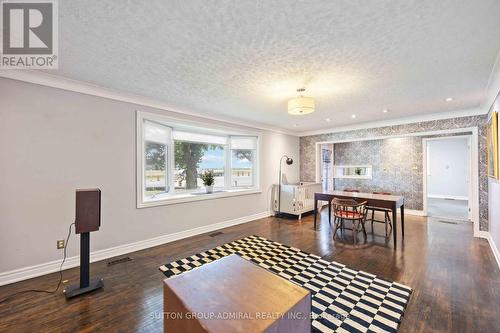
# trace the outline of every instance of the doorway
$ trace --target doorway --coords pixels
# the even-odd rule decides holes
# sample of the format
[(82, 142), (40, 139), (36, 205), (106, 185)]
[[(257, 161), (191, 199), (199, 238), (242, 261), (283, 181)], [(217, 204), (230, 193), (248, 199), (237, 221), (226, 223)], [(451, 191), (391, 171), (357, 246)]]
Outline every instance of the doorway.
[(462, 135), (449, 137), (427, 138), (423, 139), (424, 159), (424, 215), (436, 218), (466, 221), (472, 221), (472, 195), (471, 174), (472, 170), (471, 165), (471, 135)]

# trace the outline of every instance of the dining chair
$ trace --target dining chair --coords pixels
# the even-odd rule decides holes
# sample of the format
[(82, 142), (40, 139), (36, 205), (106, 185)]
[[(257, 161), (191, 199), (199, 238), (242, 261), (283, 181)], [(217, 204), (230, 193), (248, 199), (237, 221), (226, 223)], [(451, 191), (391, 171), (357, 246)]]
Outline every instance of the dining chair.
[[(371, 206), (367, 206), (366, 208), (368, 212), (371, 212), (371, 218), (367, 220), (367, 222), (371, 222), (371, 228), (372, 232), (374, 231), (373, 226), (374, 222), (380, 223), (384, 223), (385, 225), (385, 229), (386, 237), (390, 236), (390, 231), (392, 231), (392, 222), (390, 217), (391, 209), (381, 207)], [(376, 220), (374, 215), (375, 215), (376, 210), (378, 212), (382, 212), (384, 215), (384, 220)], [(391, 195), (391, 193), (387, 192), (372, 192), (373, 194), (384, 195)]]
[(346, 188), (342, 191), (346, 192), (357, 193), (361, 192), (357, 189), (347, 188)]
[[(336, 239), (337, 232), (340, 228), (341, 231), (346, 230), (353, 230), (353, 244), (357, 244), (357, 235), (359, 232), (363, 232), (365, 243), (367, 238), (365, 224), (367, 213), (366, 207), (367, 201), (359, 202), (353, 199), (342, 199), (334, 198), (332, 202), (333, 206), (334, 224), (333, 239)], [(352, 228), (348, 228), (344, 225), (346, 220), (352, 223)]]

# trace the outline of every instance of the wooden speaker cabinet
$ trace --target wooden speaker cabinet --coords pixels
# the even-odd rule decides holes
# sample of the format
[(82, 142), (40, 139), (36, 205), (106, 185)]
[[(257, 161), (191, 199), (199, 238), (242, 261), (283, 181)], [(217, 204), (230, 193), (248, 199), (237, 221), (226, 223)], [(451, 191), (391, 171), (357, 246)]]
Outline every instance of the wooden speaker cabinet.
[(76, 211), (75, 226), (77, 234), (96, 231), (99, 230), (100, 225), (101, 205), (101, 193), (100, 189), (76, 189)]

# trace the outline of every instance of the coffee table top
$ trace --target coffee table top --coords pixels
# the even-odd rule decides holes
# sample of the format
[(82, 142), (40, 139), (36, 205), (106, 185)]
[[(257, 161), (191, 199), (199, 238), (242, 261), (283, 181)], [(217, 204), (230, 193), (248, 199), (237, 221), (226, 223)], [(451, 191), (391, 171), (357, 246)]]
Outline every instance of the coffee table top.
[(236, 255), (230, 255), (177, 276), (164, 280), (165, 285), (172, 290), (190, 312), (219, 316), (234, 316), (223, 320), (198, 319), (209, 332), (262, 332), (280, 318), (275, 315), (284, 314), (297, 304), (301, 300), (309, 295), (309, 291), (256, 265)]

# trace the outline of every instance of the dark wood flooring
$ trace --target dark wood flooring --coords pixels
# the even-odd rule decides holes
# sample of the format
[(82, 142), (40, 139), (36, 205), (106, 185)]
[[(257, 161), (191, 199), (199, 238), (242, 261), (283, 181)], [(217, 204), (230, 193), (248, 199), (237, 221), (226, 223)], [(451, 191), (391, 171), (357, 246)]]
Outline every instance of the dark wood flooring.
[[(61, 291), (55, 295), (33, 294), (24, 295), (0, 305), (0, 331), (5, 332), (153, 332), (162, 330), (162, 273), (157, 269), (160, 265), (251, 234), (259, 235), (321, 256), (327, 260), (332, 260), (412, 286), (414, 290), (399, 332), (500, 332), (500, 272), (486, 240), (472, 238), (472, 226), (468, 224), (451, 224), (433, 221), (420, 217), (407, 216), (404, 242), (398, 241), (398, 250), (393, 250), (391, 242), (385, 244), (385, 237), (369, 235), (367, 244), (355, 247), (339, 241), (332, 242), (332, 233), (327, 221), (326, 211), (323, 211), (319, 231), (312, 230), (312, 215), (307, 216), (300, 222), (295, 220), (267, 218), (224, 229), (222, 234), (212, 238), (207, 235), (201, 235), (129, 254), (134, 260), (108, 267), (105, 260), (91, 265), (92, 274), (102, 276), (106, 282), (104, 290), (66, 301)], [(55, 273), (6, 286), (0, 287), (0, 298), (17, 291), (30, 288), (54, 288), (59, 275)], [(78, 279), (78, 268), (64, 271), (64, 278), (75, 284)], [(383, 235), (383, 224), (375, 227), (375, 234)]]

